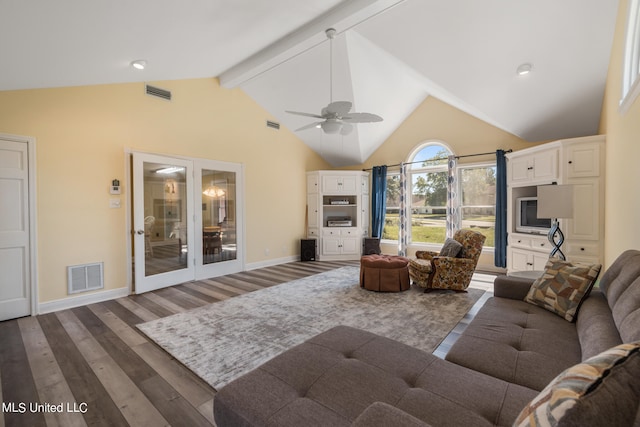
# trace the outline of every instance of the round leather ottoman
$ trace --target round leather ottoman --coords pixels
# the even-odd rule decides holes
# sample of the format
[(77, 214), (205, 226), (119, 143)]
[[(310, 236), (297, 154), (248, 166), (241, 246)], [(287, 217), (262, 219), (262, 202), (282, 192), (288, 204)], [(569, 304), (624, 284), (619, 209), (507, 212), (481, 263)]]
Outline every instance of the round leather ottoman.
[(373, 254), (362, 256), (360, 264), (360, 286), (368, 290), (384, 292), (398, 292), (410, 289), (410, 283), (408, 267), (409, 262), (408, 258), (398, 256)]

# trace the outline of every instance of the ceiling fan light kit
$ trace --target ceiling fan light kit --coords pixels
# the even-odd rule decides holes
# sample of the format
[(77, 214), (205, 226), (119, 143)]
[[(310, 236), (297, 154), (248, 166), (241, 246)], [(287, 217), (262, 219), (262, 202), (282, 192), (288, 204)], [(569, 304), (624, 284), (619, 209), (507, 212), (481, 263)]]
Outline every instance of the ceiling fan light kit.
[(336, 34), (336, 29), (330, 28), (325, 31), (330, 43), (330, 103), (322, 109), (320, 114), (307, 113), (287, 110), (286, 112), (292, 114), (315, 118), (324, 120), (306, 125), (295, 130), (295, 132), (313, 128), (321, 128), (325, 134), (337, 134), (348, 135), (353, 129), (352, 123), (366, 123), (379, 122), (383, 120), (380, 116), (370, 113), (350, 113), (353, 104), (349, 101), (333, 101), (333, 40)]

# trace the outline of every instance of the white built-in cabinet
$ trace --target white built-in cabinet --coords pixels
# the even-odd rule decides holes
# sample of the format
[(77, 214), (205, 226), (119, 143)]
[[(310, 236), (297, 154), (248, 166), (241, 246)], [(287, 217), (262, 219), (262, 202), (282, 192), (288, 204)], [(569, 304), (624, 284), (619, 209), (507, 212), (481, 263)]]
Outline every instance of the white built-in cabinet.
[[(369, 173), (360, 171), (334, 171), (316, 171), (307, 173), (307, 238), (317, 238), (317, 260), (332, 260), (359, 259), (362, 253), (362, 246), (363, 238), (369, 235)], [(329, 225), (330, 220), (350, 221), (350, 225), (333, 226)]]
[(518, 198), (537, 196), (537, 185), (560, 184), (573, 184), (573, 219), (560, 219), (560, 227), (566, 237), (561, 249), (568, 260), (578, 262), (603, 263), (604, 205), (604, 176), (605, 136), (601, 135), (556, 141), (507, 154), (508, 200), (508, 209), (507, 225), (508, 235), (507, 262), (509, 271), (543, 270), (552, 247), (545, 233), (541, 235), (516, 232), (516, 202)]

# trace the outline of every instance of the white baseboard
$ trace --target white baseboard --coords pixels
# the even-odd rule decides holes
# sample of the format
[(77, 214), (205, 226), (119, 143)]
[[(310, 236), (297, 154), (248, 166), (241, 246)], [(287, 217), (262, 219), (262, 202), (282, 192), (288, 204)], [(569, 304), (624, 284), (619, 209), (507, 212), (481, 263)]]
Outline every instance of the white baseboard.
[(273, 266), (277, 265), (291, 262), (300, 261), (300, 255), (293, 255), (286, 257), (273, 259), (251, 263), (247, 263), (245, 266), (246, 271), (267, 267)]
[(84, 295), (70, 297), (38, 304), (38, 314), (43, 314), (77, 307), (128, 296), (130, 290), (126, 287), (110, 290), (102, 291)]

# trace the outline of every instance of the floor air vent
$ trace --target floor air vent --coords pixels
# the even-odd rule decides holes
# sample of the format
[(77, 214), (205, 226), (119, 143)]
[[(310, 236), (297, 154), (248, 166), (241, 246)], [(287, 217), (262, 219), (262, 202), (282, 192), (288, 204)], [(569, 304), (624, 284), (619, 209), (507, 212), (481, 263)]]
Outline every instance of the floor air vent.
[(67, 266), (68, 274), (68, 293), (72, 294), (104, 288), (103, 273), (103, 263), (94, 263), (92, 264), (88, 264), (72, 266)]
[(171, 92), (167, 90), (163, 89), (153, 86), (147, 84), (145, 87), (146, 94), (152, 96), (171, 101), (172, 96)]

